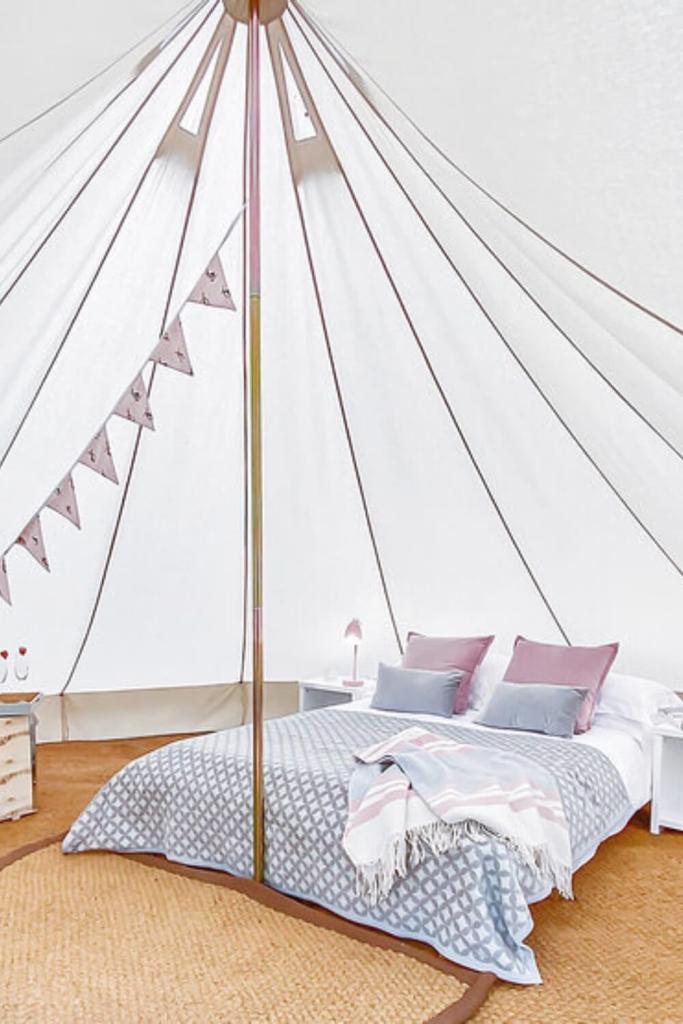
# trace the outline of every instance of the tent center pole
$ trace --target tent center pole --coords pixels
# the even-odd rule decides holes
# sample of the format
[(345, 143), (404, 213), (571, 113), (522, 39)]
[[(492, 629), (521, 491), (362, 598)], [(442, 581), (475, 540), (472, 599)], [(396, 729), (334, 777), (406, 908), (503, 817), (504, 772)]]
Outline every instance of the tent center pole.
[(262, 616), (263, 582), (262, 471), (261, 392), (261, 328), (260, 177), (260, 140), (259, 35), (260, 29), (259, 0), (249, 0), (247, 85), (248, 93), (248, 223), (249, 301), (250, 437), (252, 580), (252, 716), (253, 794), (253, 874), (256, 881), (262, 882), (264, 877), (263, 723), (264, 662)]

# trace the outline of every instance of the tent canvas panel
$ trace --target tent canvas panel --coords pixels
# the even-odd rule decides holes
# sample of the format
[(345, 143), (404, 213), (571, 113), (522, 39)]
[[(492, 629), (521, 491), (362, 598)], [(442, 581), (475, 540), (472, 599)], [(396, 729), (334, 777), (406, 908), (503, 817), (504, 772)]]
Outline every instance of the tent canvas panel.
[[(678, 508), (683, 497), (680, 335), (599, 284), (537, 238), (447, 162), (460, 158), (517, 209), (621, 286), (675, 317), (677, 296), (668, 258), (645, 264), (642, 254), (667, 230), (665, 188), (656, 225), (623, 202), (643, 176), (642, 159), (602, 132), (598, 150), (627, 161), (602, 215), (592, 199), (615, 184), (616, 164), (586, 163), (581, 205), (568, 169), (579, 167), (580, 139), (572, 137), (563, 168), (537, 141), (565, 97), (577, 14), (542, 15), (517, 2), (556, 52), (542, 118), (532, 130), (523, 103), (501, 129), (502, 94), (480, 96), (465, 115), (460, 85), (475, 69), (458, 33), (439, 32), (426, 47), (413, 47), (414, 22), (404, 2), (393, 7), (391, 47), (382, 42), (377, 10), (360, 20), (331, 0), (294, 5), (262, 37), (263, 346), (266, 675), (281, 680), (348, 669), (340, 631), (352, 615), (365, 622), (362, 665), (397, 657), (406, 632), (495, 633), (502, 652), (519, 632), (553, 641), (621, 641), (620, 668), (676, 680), (683, 544)], [(73, 105), (71, 120), (35, 124), (33, 155), (6, 177), (2, 275), (7, 286), (42, 238), (45, 244), (0, 308), (2, 338), (0, 440), (7, 455), (0, 470), (0, 550), (7, 550), (85, 450), (155, 349), (160, 333), (181, 311), (193, 378), (159, 367), (149, 398), (157, 430), (137, 439), (135, 424), (107, 420), (121, 490), (79, 468), (74, 473), (83, 530), (49, 511), (40, 516), (52, 572), (49, 576), (12, 547), (6, 559), (14, 606), (0, 606), (4, 644), (30, 643), (36, 684), (49, 691), (111, 690), (234, 681), (250, 673), (245, 615), (245, 322), (242, 244), (246, 31), (206, 3), (141, 70), (129, 64)], [(238, 313), (186, 304), (192, 290), (218, 252)], [(613, 57), (625, 75), (636, 59), (633, 11), (619, 30), (624, 47)], [(478, 13), (439, 6), (444, 27), (459, 19), (474, 35), (485, 30)], [(583, 109), (578, 98), (568, 125), (603, 128), (600, 111)], [(82, 192), (81, 187), (156, 81), (159, 85)], [(593, 11), (596, 53), (606, 47), (613, 18)], [(519, 172), (523, 146), (505, 163), (511, 137), (527, 139), (525, 174)], [(571, 219), (549, 198), (551, 185), (579, 212)], [(531, 59), (520, 73), (520, 97), (539, 72)], [(669, 109), (642, 74), (647, 104)], [(281, 112), (267, 39), (282, 75)], [(232, 36), (228, 62), (210, 44)], [(490, 119), (476, 140), (474, 108)], [(494, 73), (502, 84), (512, 70), (505, 61)], [(513, 36), (525, 54), (525, 33), (517, 23)], [(669, 135), (649, 124), (660, 148)], [(441, 157), (421, 131), (444, 148)], [(453, 51), (464, 57), (453, 73)]]

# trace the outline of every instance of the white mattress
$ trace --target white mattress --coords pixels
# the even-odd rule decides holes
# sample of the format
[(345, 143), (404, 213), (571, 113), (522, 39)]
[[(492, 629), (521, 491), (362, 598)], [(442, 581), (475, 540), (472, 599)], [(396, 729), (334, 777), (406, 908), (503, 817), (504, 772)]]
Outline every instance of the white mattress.
[[(611, 761), (621, 776), (634, 811), (649, 801), (651, 792), (651, 737), (648, 729), (633, 722), (603, 714), (597, 714), (592, 727), (587, 733), (568, 739), (543, 737), (559, 744), (570, 742), (591, 746), (603, 752)], [(393, 716), (412, 721), (428, 722), (436, 730), (445, 721), (442, 716), (381, 711), (370, 707), (371, 697), (366, 697), (339, 706), (340, 710)], [(475, 730), (482, 730), (492, 733), (506, 732), (514, 734), (511, 730), (492, 729), (477, 724), (472, 720), (480, 713), (474, 709), (448, 720), (450, 724), (455, 724)], [(533, 736), (537, 733), (526, 733)]]

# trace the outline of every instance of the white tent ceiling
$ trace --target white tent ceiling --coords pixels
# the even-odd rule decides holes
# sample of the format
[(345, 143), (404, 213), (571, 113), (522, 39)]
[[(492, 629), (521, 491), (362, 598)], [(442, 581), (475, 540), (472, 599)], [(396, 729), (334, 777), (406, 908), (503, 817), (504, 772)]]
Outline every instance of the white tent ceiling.
[[(456, 171), (451, 160), (573, 258), (663, 317), (683, 323), (677, 268), (681, 266), (681, 13), (637, 4), (434, 3), (427, 19), (414, 4), (311, 1), (269, 29), (275, 68), (286, 72), (284, 119), (270, 59), (263, 66), (264, 371), (266, 672), (272, 680), (346, 667), (341, 632), (354, 614), (365, 623), (364, 665), (395, 656), (407, 628), (459, 634), (495, 632), (502, 650), (519, 631), (541, 639), (587, 643), (619, 639), (621, 668), (676, 681), (683, 605), (682, 336), (566, 261)], [(0, 295), (21, 276), (0, 306), (0, 551), (5, 551), (76, 461), (154, 348), (241, 210), (246, 31), (209, 2), (172, 19), (174, 4), (147, 1), (134, 5), (55, 5), (46, 17), (28, 3), (8, 36), (16, 40), (0, 72), (18, 99), (1, 114), (0, 134), (10, 132), (152, 32), (145, 42), (58, 110), (0, 144)], [(239, 313), (186, 305), (182, 317), (195, 376), (154, 370), (154, 434), (117, 419), (109, 428), (119, 487), (79, 466), (74, 473), (83, 531), (49, 511), (41, 515), (51, 574), (14, 546), (6, 558), (14, 605), (0, 607), (0, 642), (32, 646), (37, 684), (50, 692), (161, 686), (239, 679), (242, 673), (244, 568), (242, 243), (240, 222), (220, 250)], [(207, 113), (198, 136), (183, 130), (193, 75)], [(140, 57), (162, 38), (167, 42), (140, 71)], [(295, 104), (305, 107), (315, 134), (298, 123)], [(212, 37), (224, 46), (213, 64), (207, 48)]]

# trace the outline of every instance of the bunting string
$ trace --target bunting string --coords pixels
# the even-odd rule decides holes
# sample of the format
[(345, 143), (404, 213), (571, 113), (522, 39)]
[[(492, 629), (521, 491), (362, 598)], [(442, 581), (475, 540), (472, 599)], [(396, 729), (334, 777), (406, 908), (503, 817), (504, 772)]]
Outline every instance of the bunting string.
[(69, 473), (54, 491), (48, 500), (45, 507), (52, 509), (62, 515), (80, 529), (80, 519), (75, 489), (71, 473)]
[(188, 301), (218, 308), (225, 308), (235, 312), (236, 307), (232, 298), (219, 256), (216, 254), (197, 283), (190, 296)]
[(7, 604), (11, 604), (11, 597), (5, 557), (3, 556), (0, 560), (0, 596)]
[(138, 374), (135, 380), (126, 391), (115, 408), (114, 414), (153, 431), (155, 427), (147, 393), (142, 374)]
[(94, 437), (79, 459), (79, 463), (89, 468), (115, 483), (119, 482), (114, 463), (106, 427), (103, 427)]
[[(116, 484), (119, 483), (106, 425), (114, 415), (154, 432), (155, 426), (148, 393), (141, 370), (119, 400), (110, 415), (85, 448), (77, 462)], [(70, 470), (26, 525), (13, 546), (25, 548), (46, 571), (50, 571), (43, 535), (40, 515), (45, 508), (52, 509), (80, 529), (81, 523), (73, 476)], [(209, 307), (236, 310), (219, 255), (215, 253), (181, 308), (190, 302)], [(159, 339), (149, 358), (152, 362), (191, 376), (193, 371), (179, 312)], [(11, 594), (6, 559), (9, 549), (0, 556), (0, 599), (11, 606)]]
[(47, 571), (50, 569), (45, 549), (39, 512), (30, 521), (19, 536), (16, 543), (27, 550), (38, 563)]
[(174, 369), (192, 376), (193, 371), (190, 361), (181, 321), (179, 315), (163, 334), (152, 355), (152, 361), (170, 369)]

